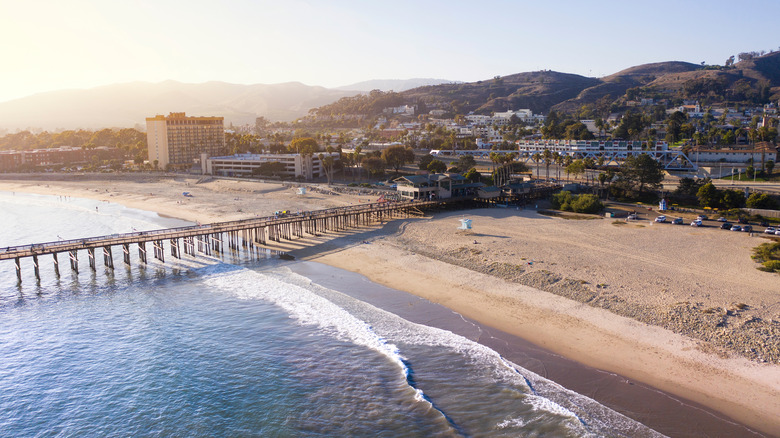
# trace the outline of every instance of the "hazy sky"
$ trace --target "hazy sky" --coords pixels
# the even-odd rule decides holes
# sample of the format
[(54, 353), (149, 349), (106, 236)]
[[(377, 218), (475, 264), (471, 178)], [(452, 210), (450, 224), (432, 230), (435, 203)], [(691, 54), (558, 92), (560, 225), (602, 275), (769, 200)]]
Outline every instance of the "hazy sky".
[(281, 0), (277, 1), (239, 0), (0, 0), (0, 102), (56, 89), (81, 88), (135, 81), (159, 82), (170, 79), (190, 83), (217, 81), (246, 84), (297, 81), (310, 85), (335, 87), (371, 79), (406, 79), (415, 77), (473, 81), (521, 72), (545, 69), (601, 77), (634, 65), (673, 60), (722, 65), (728, 57), (744, 51), (777, 50), (780, 45), (780, 1), (776, 0), (658, 0), (652, 1), (630, 0), (600, 1), (570, 0), (508, 1), (493, 0), (463, 1)]

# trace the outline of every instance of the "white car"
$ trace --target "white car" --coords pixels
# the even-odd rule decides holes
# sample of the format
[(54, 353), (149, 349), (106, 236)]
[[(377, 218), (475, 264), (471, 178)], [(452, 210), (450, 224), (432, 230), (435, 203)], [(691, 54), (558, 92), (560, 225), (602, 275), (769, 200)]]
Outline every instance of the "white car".
[(703, 224), (701, 220), (697, 219), (693, 221), (692, 221), (690, 225), (692, 226), (699, 227), (703, 226)]
[(776, 234), (777, 229), (773, 227), (767, 227), (764, 232), (764, 233), (769, 234)]
[(660, 215), (655, 218), (655, 222), (664, 223), (666, 222), (666, 216), (662, 215)]
[(780, 236), (780, 229), (779, 229), (775, 232), (775, 236), (776, 235)]

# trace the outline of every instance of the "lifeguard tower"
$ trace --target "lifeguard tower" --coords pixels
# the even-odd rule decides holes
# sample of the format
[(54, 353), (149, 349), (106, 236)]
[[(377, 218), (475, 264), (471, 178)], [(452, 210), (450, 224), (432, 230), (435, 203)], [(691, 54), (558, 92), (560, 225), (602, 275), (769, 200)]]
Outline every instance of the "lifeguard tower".
[(463, 218), (464, 219), (460, 219), (461, 225), (461, 226), (457, 228), (460, 230), (468, 230), (472, 229), (472, 221), (471, 219)]

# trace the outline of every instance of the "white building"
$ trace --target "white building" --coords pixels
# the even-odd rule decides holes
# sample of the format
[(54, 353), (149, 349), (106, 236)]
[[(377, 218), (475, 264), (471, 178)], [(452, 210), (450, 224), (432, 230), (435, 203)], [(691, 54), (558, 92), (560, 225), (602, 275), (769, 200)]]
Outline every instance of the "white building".
[(647, 154), (662, 164), (666, 170), (695, 170), (697, 166), (680, 150), (670, 149), (666, 142), (657, 142), (651, 145), (640, 141), (606, 141), (584, 140), (518, 140), (517, 145), (517, 151), (524, 162), (530, 162), (532, 157), (536, 154), (543, 154), (545, 150), (578, 159), (590, 158), (596, 160), (603, 158), (606, 163), (623, 161), (630, 156), (637, 156), (643, 154)]
[(760, 166), (761, 162), (774, 161), (777, 159), (777, 151), (769, 149), (723, 149), (695, 148), (691, 153), (691, 159), (701, 164), (706, 163), (725, 163), (746, 165), (751, 158), (754, 164)]
[[(276, 162), (284, 164), (284, 170), (278, 175), (287, 178), (301, 178), (308, 180), (326, 176), (323, 165), (318, 154), (311, 155), (293, 154), (239, 154), (231, 156), (213, 157), (208, 157), (204, 154), (201, 159), (202, 170), (203, 174), (238, 177), (243, 176), (251, 176), (254, 170), (260, 168), (261, 164)], [(333, 156), (335, 160), (339, 159), (339, 153), (323, 153), (322, 156)]]

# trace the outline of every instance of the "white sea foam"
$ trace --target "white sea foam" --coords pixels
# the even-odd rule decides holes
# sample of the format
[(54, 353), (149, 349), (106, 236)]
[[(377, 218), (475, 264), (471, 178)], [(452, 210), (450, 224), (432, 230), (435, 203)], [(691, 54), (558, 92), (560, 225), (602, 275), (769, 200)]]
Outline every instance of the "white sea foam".
[[(301, 324), (315, 326), (341, 339), (370, 348), (384, 355), (397, 365), (409, 385), (415, 391), (414, 400), (424, 401), (441, 412), (422, 390), (412, 384), (406, 358), (402, 356), (396, 344), (441, 348), (455, 353), (472, 365), (468, 367), (472, 372), (481, 374), (475, 378), (487, 378), (499, 387), (518, 391), (524, 394), (520, 400), (529, 409), (543, 415), (551, 415), (561, 418), (561, 424), (579, 436), (589, 436), (592, 430), (622, 430), (629, 436), (661, 436), (641, 425), (584, 396), (568, 390), (553, 382), (508, 361), (492, 349), (446, 330), (413, 323), (336, 291), (313, 284), (309, 279), (284, 269), (261, 273), (229, 266), (230, 272), (216, 271), (205, 280), (206, 284), (244, 299), (263, 299), (280, 307)], [(512, 417), (496, 423), (496, 427), (502, 429), (518, 427), (524, 420)]]
[[(207, 285), (233, 294), (242, 299), (261, 299), (272, 303), (280, 307), (301, 324), (315, 326), (340, 339), (375, 350), (385, 356), (398, 366), (406, 380), (410, 377), (410, 372), (398, 348), (376, 333), (369, 324), (355, 317), (340, 307), (302, 287), (281, 281), (269, 275), (244, 269), (236, 270), (231, 268), (231, 271), (210, 276), (204, 281)], [(419, 397), (423, 397), (422, 392), (416, 389)]]
[(569, 390), (550, 380), (508, 361), (495, 351), (486, 346), (449, 331), (410, 322), (390, 313), (336, 291), (313, 284), (310, 279), (288, 271), (277, 270), (274, 274), (283, 282), (296, 285), (307, 290), (311, 290), (337, 304), (351, 313), (371, 322), (375, 330), (393, 342), (428, 347), (446, 348), (463, 356), (474, 365), (473, 369), (492, 379), (497, 385), (506, 385), (525, 394), (523, 401), (535, 411), (565, 418), (566, 427), (582, 436), (588, 436), (587, 430), (607, 430), (616, 435), (635, 436), (659, 437), (664, 436), (583, 395)]

